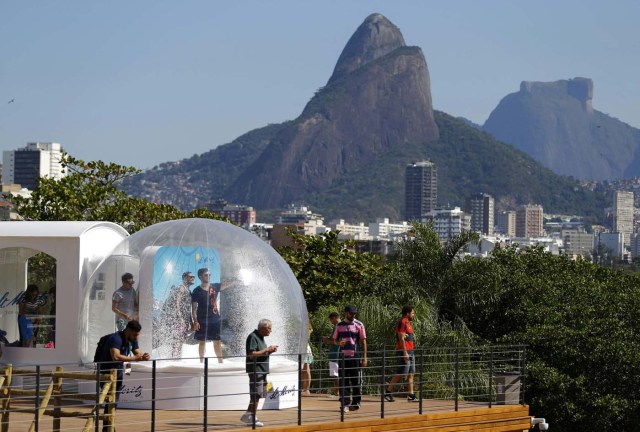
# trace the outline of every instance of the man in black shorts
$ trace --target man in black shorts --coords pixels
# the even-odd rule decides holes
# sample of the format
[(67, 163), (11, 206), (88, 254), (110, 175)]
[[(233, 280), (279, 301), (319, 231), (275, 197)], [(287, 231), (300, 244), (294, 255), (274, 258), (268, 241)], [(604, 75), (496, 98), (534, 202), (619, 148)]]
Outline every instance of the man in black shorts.
[(192, 319), (195, 339), (199, 341), (199, 352), (200, 362), (204, 361), (206, 345), (206, 341), (213, 341), (214, 350), (219, 363), (223, 363), (222, 352), (222, 347), (220, 338), (221, 322), (221, 316), (219, 311), (217, 302), (220, 291), (227, 288), (230, 284), (221, 285), (220, 283), (210, 284), (210, 271), (206, 268), (200, 268), (197, 274), (202, 283), (191, 292), (192, 302)]
[(257, 406), (260, 398), (266, 397), (267, 391), (267, 375), (269, 372), (269, 355), (277, 351), (278, 345), (273, 345), (267, 346), (264, 338), (270, 335), (272, 328), (271, 320), (263, 319), (258, 323), (258, 328), (248, 335), (246, 342), (246, 371), (249, 375), (250, 389), (250, 402), (246, 411), (241, 417), (241, 421), (247, 425), (251, 425), (255, 424), (256, 427), (261, 427), (265, 425), (257, 419), (256, 414)]

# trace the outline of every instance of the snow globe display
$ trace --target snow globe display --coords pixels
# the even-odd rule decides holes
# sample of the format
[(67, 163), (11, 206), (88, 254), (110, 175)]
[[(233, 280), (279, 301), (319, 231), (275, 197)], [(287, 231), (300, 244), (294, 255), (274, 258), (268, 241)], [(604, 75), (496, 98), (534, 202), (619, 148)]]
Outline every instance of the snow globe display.
[[(156, 370), (164, 380), (177, 379), (176, 384), (200, 389), (185, 389), (185, 393), (194, 393), (194, 398), (171, 403), (171, 408), (185, 409), (202, 407), (202, 378), (218, 379), (218, 384), (207, 386), (229, 395), (248, 391), (248, 379), (245, 372), (245, 340), (263, 318), (272, 321), (272, 333), (266, 339), (267, 344), (279, 345), (278, 353), (270, 359), (274, 385), (291, 389), (297, 386), (297, 354), (306, 352), (308, 333), (308, 317), (302, 290), (287, 264), (271, 246), (252, 234), (229, 223), (206, 219), (182, 219), (152, 225), (123, 240), (102, 262), (92, 274), (84, 290), (79, 333), (80, 358), (86, 363), (92, 362), (97, 341), (104, 335), (122, 328), (129, 319), (137, 319), (142, 327), (138, 341), (142, 351), (151, 353), (156, 365)], [(137, 403), (137, 408), (143, 408), (150, 398), (144, 387), (131, 395), (126, 391), (127, 381), (134, 381), (127, 376), (121, 399), (124, 408), (128, 402)], [(245, 409), (248, 395), (215, 398), (216, 409)], [(150, 364), (136, 363), (131, 377), (137, 374), (137, 385), (145, 380)], [(295, 405), (293, 394), (290, 403), (280, 399), (276, 408)], [(197, 316), (200, 332), (193, 332), (192, 316)], [(195, 381), (184, 379), (189, 373)]]

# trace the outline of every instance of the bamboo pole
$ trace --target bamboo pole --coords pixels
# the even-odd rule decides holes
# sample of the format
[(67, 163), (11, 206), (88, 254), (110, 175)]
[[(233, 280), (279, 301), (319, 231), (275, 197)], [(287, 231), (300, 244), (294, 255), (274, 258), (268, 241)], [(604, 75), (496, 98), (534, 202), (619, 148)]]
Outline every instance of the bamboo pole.
[[(42, 417), (51, 397), (53, 390), (54, 385), (54, 381), (51, 380), (44, 396), (37, 411), (37, 416), (38, 422)], [(36, 418), (32, 422), (28, 432), (35, 432), (36, 426)]]
[(11, 392), (10, 392), (12, 373), (12, 365), (8, 364), (3, 373), (5, 378), (4, 386), (1, 393), (2, 419), (1, 432), (8, 432), (9, 428), (10, 414), (10, 402)]
[(112, 369), (111, 374), (111, 383), (110, 402), (108, 411), (109, 419), (109, 425), (108, 432), (115, 432), (115, 407), (117, 396), (117, 374), (115, 369)]

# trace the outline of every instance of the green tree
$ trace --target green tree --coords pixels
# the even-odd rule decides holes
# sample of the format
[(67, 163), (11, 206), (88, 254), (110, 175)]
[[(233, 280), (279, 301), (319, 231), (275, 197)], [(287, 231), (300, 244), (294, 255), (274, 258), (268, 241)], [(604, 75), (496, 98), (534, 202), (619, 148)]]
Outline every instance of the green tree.
[(353, 241), (339, 241), (338, 236), (339, 231), (333, 231), (314, 236), (306, 236), (289, 230), (288, 235), (294, 240), (294, 246), (280, 248), (279, 252), (289, 265), (301, 286), (310, 312), (315, 312), (321, 305), (335, 305), (346, 296), (354, 296), (365, 291), (370, 280), (382, 270), (382, 265), (380, 259), (377, 255), (355, 251)]
[[(493, 342), (522, 343), (528, 345), (526, 398), (533, 412), (552, 420), (554, 429), (561, 431), (589, 430), (626, 431), (636, 430), (640, 415), (640, 375), (636, 372), (640, 359), (640, 293), (638, 277), (598, 266), (583, 260), (573, 261), (565, 256), (554, 256), (537, 247), (518, 251), (514, 248), (496, 249), (491, 259), (467, 258), (456, 265), (456, 278), (449, 280), (461, 290), (487, 293), (483, 302), (459, 304), (458, 311), (470, 329), (480, 337)], [(477, 270), (484, 268), (486, 276)]]
[(456, 286), (450, 284), (449, 279), (454, 271), (459, 255), (472, 243), (477, 243), (479, 236), (475, 233), (466, 231), (442, 243), (430, 224), (414, 223), (409, 239), (397, 242), (397, 250), (390, 265), (376, 285), (377, 294), (383, 296), (392, 304), (401, 304), (417, 298), (428, 301), (437, 310), (439, 318), (452, 322), (461, 320), (455, 313), (455, 304), (466, 298), (461, 296), (462, 292), (455, 290)]
[(227, 220), (205, 209), (198, 209), (188, 213), (183, 212), (171, 205), (151, 203), (143, 199), (133, 197), (118, 189), (118, 185), (125, 179), (137, 174), (141, 171), (134, 167), (96, 161), (86, 162), (66, 154), (62, 156), (62, 164), (70, 174), (59, 180), (48, 178), (39, 178), (37, 186), (30, 198), (18, 196), (7, 196), (15, 207), (18, 214), (26, 220), (45, 221), (109, 221), (122, 225), (131, 233), (158, 222), (189, 217), (202, 217), (214, 219)]

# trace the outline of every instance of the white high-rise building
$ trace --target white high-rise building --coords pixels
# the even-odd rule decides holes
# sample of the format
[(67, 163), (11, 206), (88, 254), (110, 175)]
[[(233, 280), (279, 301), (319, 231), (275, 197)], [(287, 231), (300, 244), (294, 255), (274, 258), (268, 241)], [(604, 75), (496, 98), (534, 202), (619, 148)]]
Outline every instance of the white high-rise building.
[(28, 144), (23, 148), (3, 152), (2, 184), (18, 184), (30, 190), (34, 190), (37, 184), (38, 177), (49, 177), (58, 180), (67, 175), (66, 171), (62, 166), (60, 161), (62, 156), (63, 150), (59, 143), (50, 143), (33, 142)]
[(433, 229), (437, 234), (441, 242), (445, 242), (465, 231), (470, 231), (471, 227), (471, 216), (463, 212), (458, 206), (452, 209), (435, 209), (423, 217), (422, 222), (426, 222), (431, 221), (433, 225)]
[(623, 236), (622, 240), (625, 247), (628, 247), (630, 243), (630, 238), (633, 231), (634, 201), (634, 193), (625, 191), (615, 191), (613, 197), (613, 231), (622, 234)]

